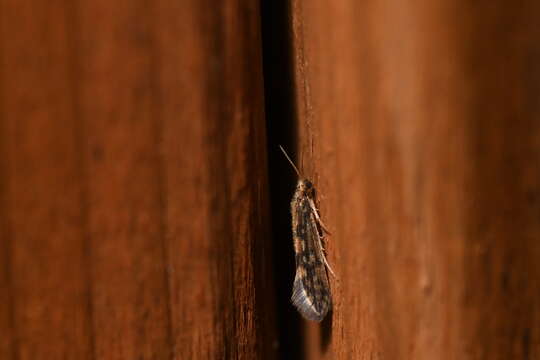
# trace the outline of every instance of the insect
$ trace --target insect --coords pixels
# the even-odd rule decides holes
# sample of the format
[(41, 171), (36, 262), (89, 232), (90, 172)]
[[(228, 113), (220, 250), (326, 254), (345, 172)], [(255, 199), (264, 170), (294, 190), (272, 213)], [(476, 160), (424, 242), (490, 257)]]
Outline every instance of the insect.
[(292, 303), (306, 319), (318, 322), (322, 321), (332, 306), (327, 268), (333, 276), (334, 274), (325, 257), (322, 244), (323, 232), (330, 234), (322, 222), (315, 204), (315, 189), (312, 182), (303, 177), (283, 148), (279, 147), (298, 175), (298, 180), (295, 192), (291, 201), (292, 227), (296, 267), (296, 271), (291, 299)]

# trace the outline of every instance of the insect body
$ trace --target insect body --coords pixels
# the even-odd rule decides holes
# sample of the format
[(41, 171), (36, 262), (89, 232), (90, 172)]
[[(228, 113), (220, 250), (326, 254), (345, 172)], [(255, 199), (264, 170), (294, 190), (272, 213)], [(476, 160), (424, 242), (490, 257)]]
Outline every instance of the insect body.
[(305, 318), (314, 321), (322, 321), (332, 306), (329, 283), (326, 268), (333, 274), (326, 260), (321, 240), (322, 236), (321, 231), (327, 231), (322, 222), (315, 206), (315, 190), (311, 181), (302, 178), (294, 165), (283, 149), (281, 148), (287, 158), (291, 163), (300, 177), (293, 197), (291, 201), (292, 227), (296, 265), (296, 273), (293, 286), (292, 303)]

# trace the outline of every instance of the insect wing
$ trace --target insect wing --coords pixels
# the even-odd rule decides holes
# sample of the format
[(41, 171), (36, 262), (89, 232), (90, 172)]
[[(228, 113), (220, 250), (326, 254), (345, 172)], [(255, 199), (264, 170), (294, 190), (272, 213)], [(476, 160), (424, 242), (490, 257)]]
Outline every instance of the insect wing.
[(306, 197), (300, 201), (296, 209), (298, 222), (294, 234), (300, 244), (299, 249), (296, 253), (296, 273), (291, 300), (300, 313), (307, 319), (315, 321), (322, 321), (331, 307), (331, 301), (328, 278), (325, 266), (322, 257), (322, 250), (320, 247), (320, 236), (315, 217), (309, 203), (309, 198)]

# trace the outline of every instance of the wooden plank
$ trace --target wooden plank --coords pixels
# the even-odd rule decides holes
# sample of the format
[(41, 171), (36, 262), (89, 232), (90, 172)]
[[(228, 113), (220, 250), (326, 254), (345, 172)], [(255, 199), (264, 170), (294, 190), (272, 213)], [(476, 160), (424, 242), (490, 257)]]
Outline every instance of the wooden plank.
[(1, 287), (2, 313), (0, 358), (5, 359), (92, 359), (88, 277), (86, 266), (84, 235), (86, 224), (80, 205), (82, 195), (79, 148), (76, 136), (77, 124), (74, 120), (74, 102), (71, 75), (68, 16), (64, 2), (35, 3), (31, 6), (15, 1), (0, 2), (0, 65), (0, 129), (2, 189), (1, 217), (2, 271), (6, 285)]
[(172, 341), (170, 329), (170, 309), (165, 248), (164, 197), (162, 178), (163, 160), (159, 151), (159, 135), (156, 93), (156, 69), (153, 39), (152, 9), (148, 3), (141, 1), (124, 2), (82, 1), (73, 8), (76, 21), (75, 38), (80, 99), (78, 116), (84, 133), (84, 159), (91, 263), (93, 324), (95, 331), (95, 357), (102, 359), (166, 359), (172, 356)]
[(361, 2), (293, 1), (291, 5), (291, 28), (293, 41), (299, 153), (306, 174), (314, 179), (320, 191), (322, 216), (333, 233), (328, 243), (329, 259), (338, 276), (332, 283), (335, 304), (333, 315), (321, 326), (308, 325), (306, 345), (307, 358), (358, 359), (530, 359), (540, 355), (540, 312), (535, 299), (540, 289), (539, 246), (540, 181), (539, 177), (540, 129), (536, 102), (540, 72), (534, 60), (540, 49), (537, 2), (528, 1), (514, 8), (501, 1), (475, 5), (465, 2)]
[(167, 159), (164, 178), (167, 197), (167, 244), (171, 271), (175, 276), (170, 276), (172, 329), (176, 358), (231, 358), (246, 359), (275, 357), (275, 337), (268, 208), (265, 128), (263, 106), (259, 10), (255, 1), (223, 1), (218, 7), (213, 1), (160, 2), (156, 9), (161, 31), (156, 34), (159, 51), (158, 66), (160, 70), (160, 99), (162, 150)]
[(7, 0), (0, 0), (0, 151), (0, 232), (1, 240), (0, 299), (5, 306), (0, 308), (0, 357), (18, 359), (62, 358), (120, 359), (275, 358), (276, 341), (268, 210), (268, 189), (260, 46), (259, 11), (257, 3), (231, 0), (217, 6), (212, 2), (86, 1), (23, 5)]

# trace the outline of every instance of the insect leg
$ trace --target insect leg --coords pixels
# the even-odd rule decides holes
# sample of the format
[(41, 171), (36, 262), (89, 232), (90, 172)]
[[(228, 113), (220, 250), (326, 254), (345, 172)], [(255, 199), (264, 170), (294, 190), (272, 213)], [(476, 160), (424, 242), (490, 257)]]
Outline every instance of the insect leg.
[(316, 229), (314, 229), (315, 235), (316, 235), (319, 253), (325, 265), (328, 269), (331, 274), (335, 277), (337, 277), (328, 263), (324, 254), (323, 248), (321, 240), (321, 237)]
[(318, 210), (315, 205), (313, 200), (310, 197), (309, 202), (310, 206), (314, 214), (317, 221), (325, 233), (332, 235), (330, 231), (328, 229), (324, 224), (321, 219), (318, 213)]

